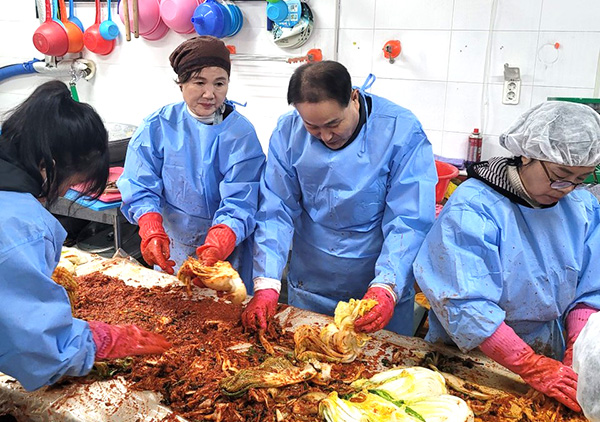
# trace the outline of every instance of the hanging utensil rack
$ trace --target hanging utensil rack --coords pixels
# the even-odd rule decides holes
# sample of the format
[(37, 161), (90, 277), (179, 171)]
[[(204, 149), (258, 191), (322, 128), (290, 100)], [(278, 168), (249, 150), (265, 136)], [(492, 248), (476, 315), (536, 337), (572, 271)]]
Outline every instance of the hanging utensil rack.
[(230, 51), (232, 61), (276, 61), (289, 63), (316, 62), (324, 60), (321, 49), (310, 49), (305, 56), (283, 56), (252, 54), (237, 53), (235, 46), (229, 45), (227, 46)]

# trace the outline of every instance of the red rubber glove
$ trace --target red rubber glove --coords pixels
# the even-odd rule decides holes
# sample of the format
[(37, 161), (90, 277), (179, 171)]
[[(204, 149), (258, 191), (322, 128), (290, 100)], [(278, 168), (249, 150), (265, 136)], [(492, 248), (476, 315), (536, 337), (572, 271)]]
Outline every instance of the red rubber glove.
[(362, 300), (373, 299), (379, 303), (364, 315), (356, 320), (354, 324), (355, 331), (360, 332), (371, 333), (382, 329), (388, 324), (392, 317), (394, 312), (395, 302), (394, 298), (391, 292), (383, 287), (374, 286), (369, 288), (365, 294)]
[(261, 329), (266, 330), (268, 321), (270, 319), (275, 315), (277, 309), (279, 294), (275, 289), (264, 289), (256, 291), (253, 297), (248, 304), (242, 314), (242, 324), (247, 328), (256, 330)]
[(139, 328), (134, 325), (113, 325), (98, 321), (89, 321), (88, 323), (92, 332), (94, 342), (96, 346), (96, 359), (107, 359), (122, 358), (135, 355), (156, 354), (162, 353), (171, 347), (170, 343), (160, 334), (150, 332)]
[(570, 312), (566, 319), (566, 323), (567, 341), (566, 350), (563, 358), (563, 362), (565, 365), (572, 366), (573, 354), (573, 348), (574, 344), (587, 322), (590, 316), (599, 311), (596, 309), (583, 304), (578, 304)]
[(227, 225), (219, 224), (210, 228), (207, 234), (204, 245), (197, 248), (196, 253), (199, 258), (205, 266), (213, 266), (216, 262), (225, 260), (233, 251), (235, 247), (237, 238), (235, 233)]
[(581, 408), (577, 402), (576, 396), (577, 386), (577, 374), (569, 367), (558, 361), (535, 353), (532, 348), (528, 345), (515, 333), (513, 329), (503, 322), (493, 335), (488, 338), (479, 346), (484, 354), (522, 377), (525, 382), (535, 389), (550, 397), (554, 398), (574, 411), (581, 412)]
[(175, 261), (170, 260), (169, 238), (164, 230), (162, 223), (163, 220), (161, 214), (154, 212), (150, 212), (141, 216), (138, 221), (139, 227), (139, 234), (141, 238), (141, 250), (144, 260), (150, 265), (158, 265), (161, 269), (169, 274), (174, 274)]

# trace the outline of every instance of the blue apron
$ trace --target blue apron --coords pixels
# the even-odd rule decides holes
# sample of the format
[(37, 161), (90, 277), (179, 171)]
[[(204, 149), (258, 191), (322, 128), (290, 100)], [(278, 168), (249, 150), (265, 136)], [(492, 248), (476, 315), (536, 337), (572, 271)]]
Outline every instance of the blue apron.
[(253, 127), (250, 122), (234, 110), (219, 125), (205, 125), (189, 114), (185, 101), (166, 106), (146, 118), (129, 143), (124, 172), (117, 182), (123, 198), (122, 211), (129, 221), (136, 222), (146, 212), (159, 212), (163, 217), (165, 230), (171, 239), (171, 258), (177, 263), (177, 269), (189, 255), (195, 255), (196, 248), (203, 244), (209, 228), (217, 224), (225, 224), (233, 230), (237, 238), (236, 248), (229, 260), (238, 271), (248, 289), (252, 292), (252, 244), (251, 235), (254, 229), (258, 198), (259, 180), (263, 168), (265, 157)]
[(419, 285), (427, 297), (435, 314), (431, 316), (429, 332), (426, 339), (430, 341), (455, 342), (464, 352), (477, 347), (495, 332), (499, 325), (504, 321), (537, 352), (561, 360), (564, 349), (562, 322), (570, 310), (579, 302), (600, 310), (600, 204), (588, 191), (576, 190), (563, 198), (553, 207), (542, 209), (533, 209), (514, 203), (480, 181), (471, 179), (462, 184), (453, 194), (426, 238), (414, 264), (414, 272)]
[[(343, 149), (332, 151), (307, 132), (297, 110), (281, 116), (270, 142), (269, 157), (261, 185), (261, 200), (255, 236), (255, 254), (254, 277), (280, 279), (293, 238), (288, 278), (288, 300), (291, 305), (332, 316), (338, 301), (362, 297), (371, 284), (386, 284), (393, 288), (399, 300), (392, 320), (386, 328), (401, 334), (413, 335), (413, 289), (412, 262), (434, 218), (436, 173), (431, 146), (418, 121), (411, 112), (378, 96), (371, 96), (372, 108), (357, 138)], [(368, 94), (361, 92), (363, 100)]]

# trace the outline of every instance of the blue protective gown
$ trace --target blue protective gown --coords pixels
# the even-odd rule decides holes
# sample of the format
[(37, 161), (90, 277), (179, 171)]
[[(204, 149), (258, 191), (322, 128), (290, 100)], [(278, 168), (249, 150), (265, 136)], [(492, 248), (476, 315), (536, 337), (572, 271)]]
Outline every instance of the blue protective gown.
[(392, 287), (398, 298), (394, 316), (387, 328), (401, 334), (413, 335), (413, 290), (412, 262), (434, 219), (436, 173), (431, 146), (416, 117), (409, 111), (385, 99), (373, 95), (370, 113), (357, 138), (343, 149), (332, 150), (308, 133), (299, 114), (294, 110), (282, 116), (271, 138), (265, 175), (261, 182), (261, 198), (255, 235), (254, 276), (280, 280), (293, 239), (288, 278), (288, 300), (291, 305), (332, 316), (338, 302), (363, 296), (370, 284), (386, 284)]
[(237, 270), (247, 286), (251, 288), (252, 256), (251, 234), (255, 227), (255, 217), (258, 199), (259, 180), (264, 165), (265, 157), (253, 126), (247, 119), (234, 110), (219, 125), (205, 125), (189, 114), (185, 101), (163, 107), (145, 119), (132, 138), (128, 146), (124, 171), (117, 183), (123, 199), (122, 211), (130, 222), (136, 223), (143, 214), (156, 211), (163, 216), (164, 227), (171, 240), (171, 257), (179, 267), (188, 256), (195, 255), (196, 248), (203, 244), (209, 228), (217, 224), (226, 224), (237, 236), (236, 249), (228, 259)]
[(428, 299), (434, 312), (426, 339), (430, 341), (454, 342), (463, 352), (475, 348), (495, 332), (503, 320), (538, 353), (560, 359), (564, 348), (559, 327), (567, 313), (578, 303), (583, 303), (600, 310), (600, 207), (597, 200), (587, 191), (575, 190), (550, 208), (534, 209), (514, 203), (482, 182), (471, 178), (454, 192), (427, 237), (414, 263), (414, 272), (418, 283)]
[(91, 331), (87, 322), (73, 318), (66, 290), (50, 278), (59, 260), (62, 246), (67, 234), (58, 221), (30, 193), (0, 191), (0, 205), (2, 209), (2, 223), (0, 227), (0, 371), (14, 377), (29, 391), (55, 383), (64, 375), (75, 376), (85, 376), (93, 366), (96, 350)]

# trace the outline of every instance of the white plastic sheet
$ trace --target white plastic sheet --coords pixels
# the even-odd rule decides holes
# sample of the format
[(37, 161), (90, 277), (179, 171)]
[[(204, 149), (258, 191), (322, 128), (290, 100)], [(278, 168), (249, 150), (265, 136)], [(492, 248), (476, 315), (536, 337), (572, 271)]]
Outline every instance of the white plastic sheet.
[[(61, 386), (47, 387), (34, 392), (26, 392), (15, 379), (0, 373), (0, 414), (12, 414), (18, 421), (39, 422), (48, 422), (52, 421), (71, 422), (93, 421), (98, 422), (159, 422), (172, 413), (170, 409), (160, 404), (161, 397), (158, 393), (133, 391), (123, 379), (117, 379), (84, 384), (75, 383)], [(474, 362), (474, 366), (469, 368), (458, 363), (452, 373), (471, 382), (519, 394), (528, 390), (527, 386), (515, 375), (481, 354), (476, 352), (468, 356), (463, 355), (456, 349), (430, 344), (421, 339), (405, 337), (384, 330), (374, 334), (364, 349), (364, 359), (376, 359), (381, 370), (389, 369), (382, 364), (383, 358), (391, 359), (394, 353), (398, 354), (403, 364), (408, 366), (418, 364), (428, 352), (436, 351), (448, 356), (465, 358)], [(109, 259), (77, 251), (81, 254), (87, 255), (76, 268), (76, 275), (80, 276), (97, 271), (123, 280), (128, 285), (142, 287), (163, 286), (179, 282), (175, 277), (139, 266), (126, 257)], [(289, 306), (276, 316), (283, 327), (292, 331), (301, 324), (318, 324), (324, 326), (333, 320), (329, 317)], [(216, 298), (215, 292), (208, 289), (194, 289), (196, 298)], [(247, 350), (248, 344), (240, 344), (240, 352)], [(182, 422), (187, 420), (178, 418)]]
[[(142, 392), (130, 390), (124, 380), (119, 379), (97, 382), (85, 385), (79, 384), (74, 384), (57, 387), (48, 387), (32, 392), (26, 392), (19, 383), (10, 377), (0, 373), (0, 414), (9, 414), (15, 417), (18, 421), (39, 422), (55, 421), (68, 422), (94, 421), (145, 422), (157, 422), (162, 420), (172, 413), (168, 408), (160, 404), (160, 395), (152, 392)], [(178, 419), (184, 422), (183, 418)]]
[(598, 371), (600, 367), (600, 313), (596, 313), (591, 316), (574, 345), (573, 368), (578, 374), (578, 378), (577, 399), (583, 410), (586, 417), (592, 422), (600, 422), (600, 377)]

